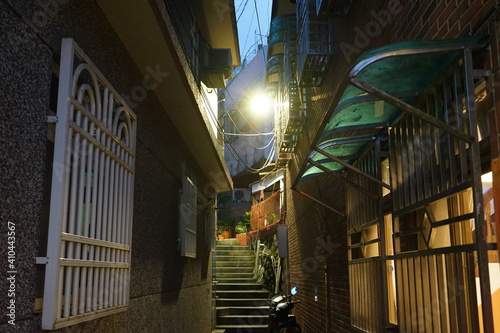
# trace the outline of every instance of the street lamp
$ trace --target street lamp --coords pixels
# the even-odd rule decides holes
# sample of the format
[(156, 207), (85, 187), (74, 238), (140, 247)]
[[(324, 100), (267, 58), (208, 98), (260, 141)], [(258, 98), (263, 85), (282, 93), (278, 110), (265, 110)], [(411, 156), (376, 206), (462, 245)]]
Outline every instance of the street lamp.
[(270, 111), (272, 104), (271, 100), (266, 94), (262, 93), (255, 93), (250, 99), (250, 109), (252, 113), (259, 116), (263, 116), (267, 115)]

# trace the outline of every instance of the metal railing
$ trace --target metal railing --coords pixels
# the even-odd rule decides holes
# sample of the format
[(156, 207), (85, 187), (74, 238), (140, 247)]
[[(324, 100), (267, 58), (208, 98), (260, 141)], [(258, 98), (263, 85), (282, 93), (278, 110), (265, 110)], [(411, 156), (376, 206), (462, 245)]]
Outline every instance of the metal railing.
[(251, 207), (250, 230), (252, 231), (261, 229), (278, 221), (281, 219), (281, 191), (277, 191), (268, 198), (257, 204)]

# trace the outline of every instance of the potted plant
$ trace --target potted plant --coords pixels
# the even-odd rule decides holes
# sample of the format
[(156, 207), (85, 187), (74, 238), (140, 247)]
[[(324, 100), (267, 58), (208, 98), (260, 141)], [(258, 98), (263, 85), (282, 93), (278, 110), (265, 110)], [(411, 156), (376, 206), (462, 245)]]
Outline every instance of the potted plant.
[(225, 239), (229, 238), (230, 234), (229, 229), (229, 222), (227, 219), (223, 218), (224, 219), (219, 220), (217, 225), (218, 233), (218, 238), (221, 239)]
[(236, 223), (235, 228), (236, 237), (239, 241), (239, 244), (242, 245), (246, 246), (247, 245), (246, 238), (246, 234), (250, 228), (250, 212), (246, 212), (243, 216), (241, 220)]

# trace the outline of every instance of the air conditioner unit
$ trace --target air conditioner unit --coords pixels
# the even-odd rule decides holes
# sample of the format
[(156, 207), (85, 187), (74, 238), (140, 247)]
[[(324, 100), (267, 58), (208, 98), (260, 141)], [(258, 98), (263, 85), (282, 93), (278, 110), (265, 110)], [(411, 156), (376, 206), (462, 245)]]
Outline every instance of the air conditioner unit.
[(242, 188), (240, 189), (234, 189), (232, 193), (233, 193), (233, 202), (243, 203), (246, 202), (251, 202), (251, 196), (250, 189)]
[(206, 51), (203, 63), (202, 76), (202, 80), (207, 87), (212, 88), (225, 88), (225, 81), (231, 77), (232, 72), (231, 67), (232, 62), (231, 49), (208, 49)]

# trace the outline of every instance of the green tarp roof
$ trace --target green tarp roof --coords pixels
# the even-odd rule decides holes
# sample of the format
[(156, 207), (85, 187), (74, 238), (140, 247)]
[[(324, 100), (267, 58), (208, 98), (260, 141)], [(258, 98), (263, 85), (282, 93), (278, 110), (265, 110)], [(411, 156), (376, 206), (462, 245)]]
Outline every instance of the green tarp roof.
[[(411, 41), (392, 44), (368, 51), (362, 54), (348, 74), (351, 78), (355, 78), (403, 100), (407, 103), (412, 104), (417, 96), (424, 92), (438, 79), (456, 63), (463, 53), (464, 48), (476, 49), (485, 47), (489, 43), (489, 38), (485, 36), (474, 36), (449, 40), (417, 41)], [(336, 157), (342, 158), (349, 163), (353, 163), (359, 153), (368, 142), (386, 127), (394, 125), (403, 115), (403, 111), (386, 102), (372, 96), (352, 85), (348, 84), (323, 131), (316, 145)], [(343, 166), (330, 160), (314, 150), (310, 153), (309, 158), (332, 171), (342, 170)], [(308, 162), (300, 180), (313, 176), (324, 174), (326, 172)], [(354, 133), (359, 133), (367, 140), (360, 140)]]

